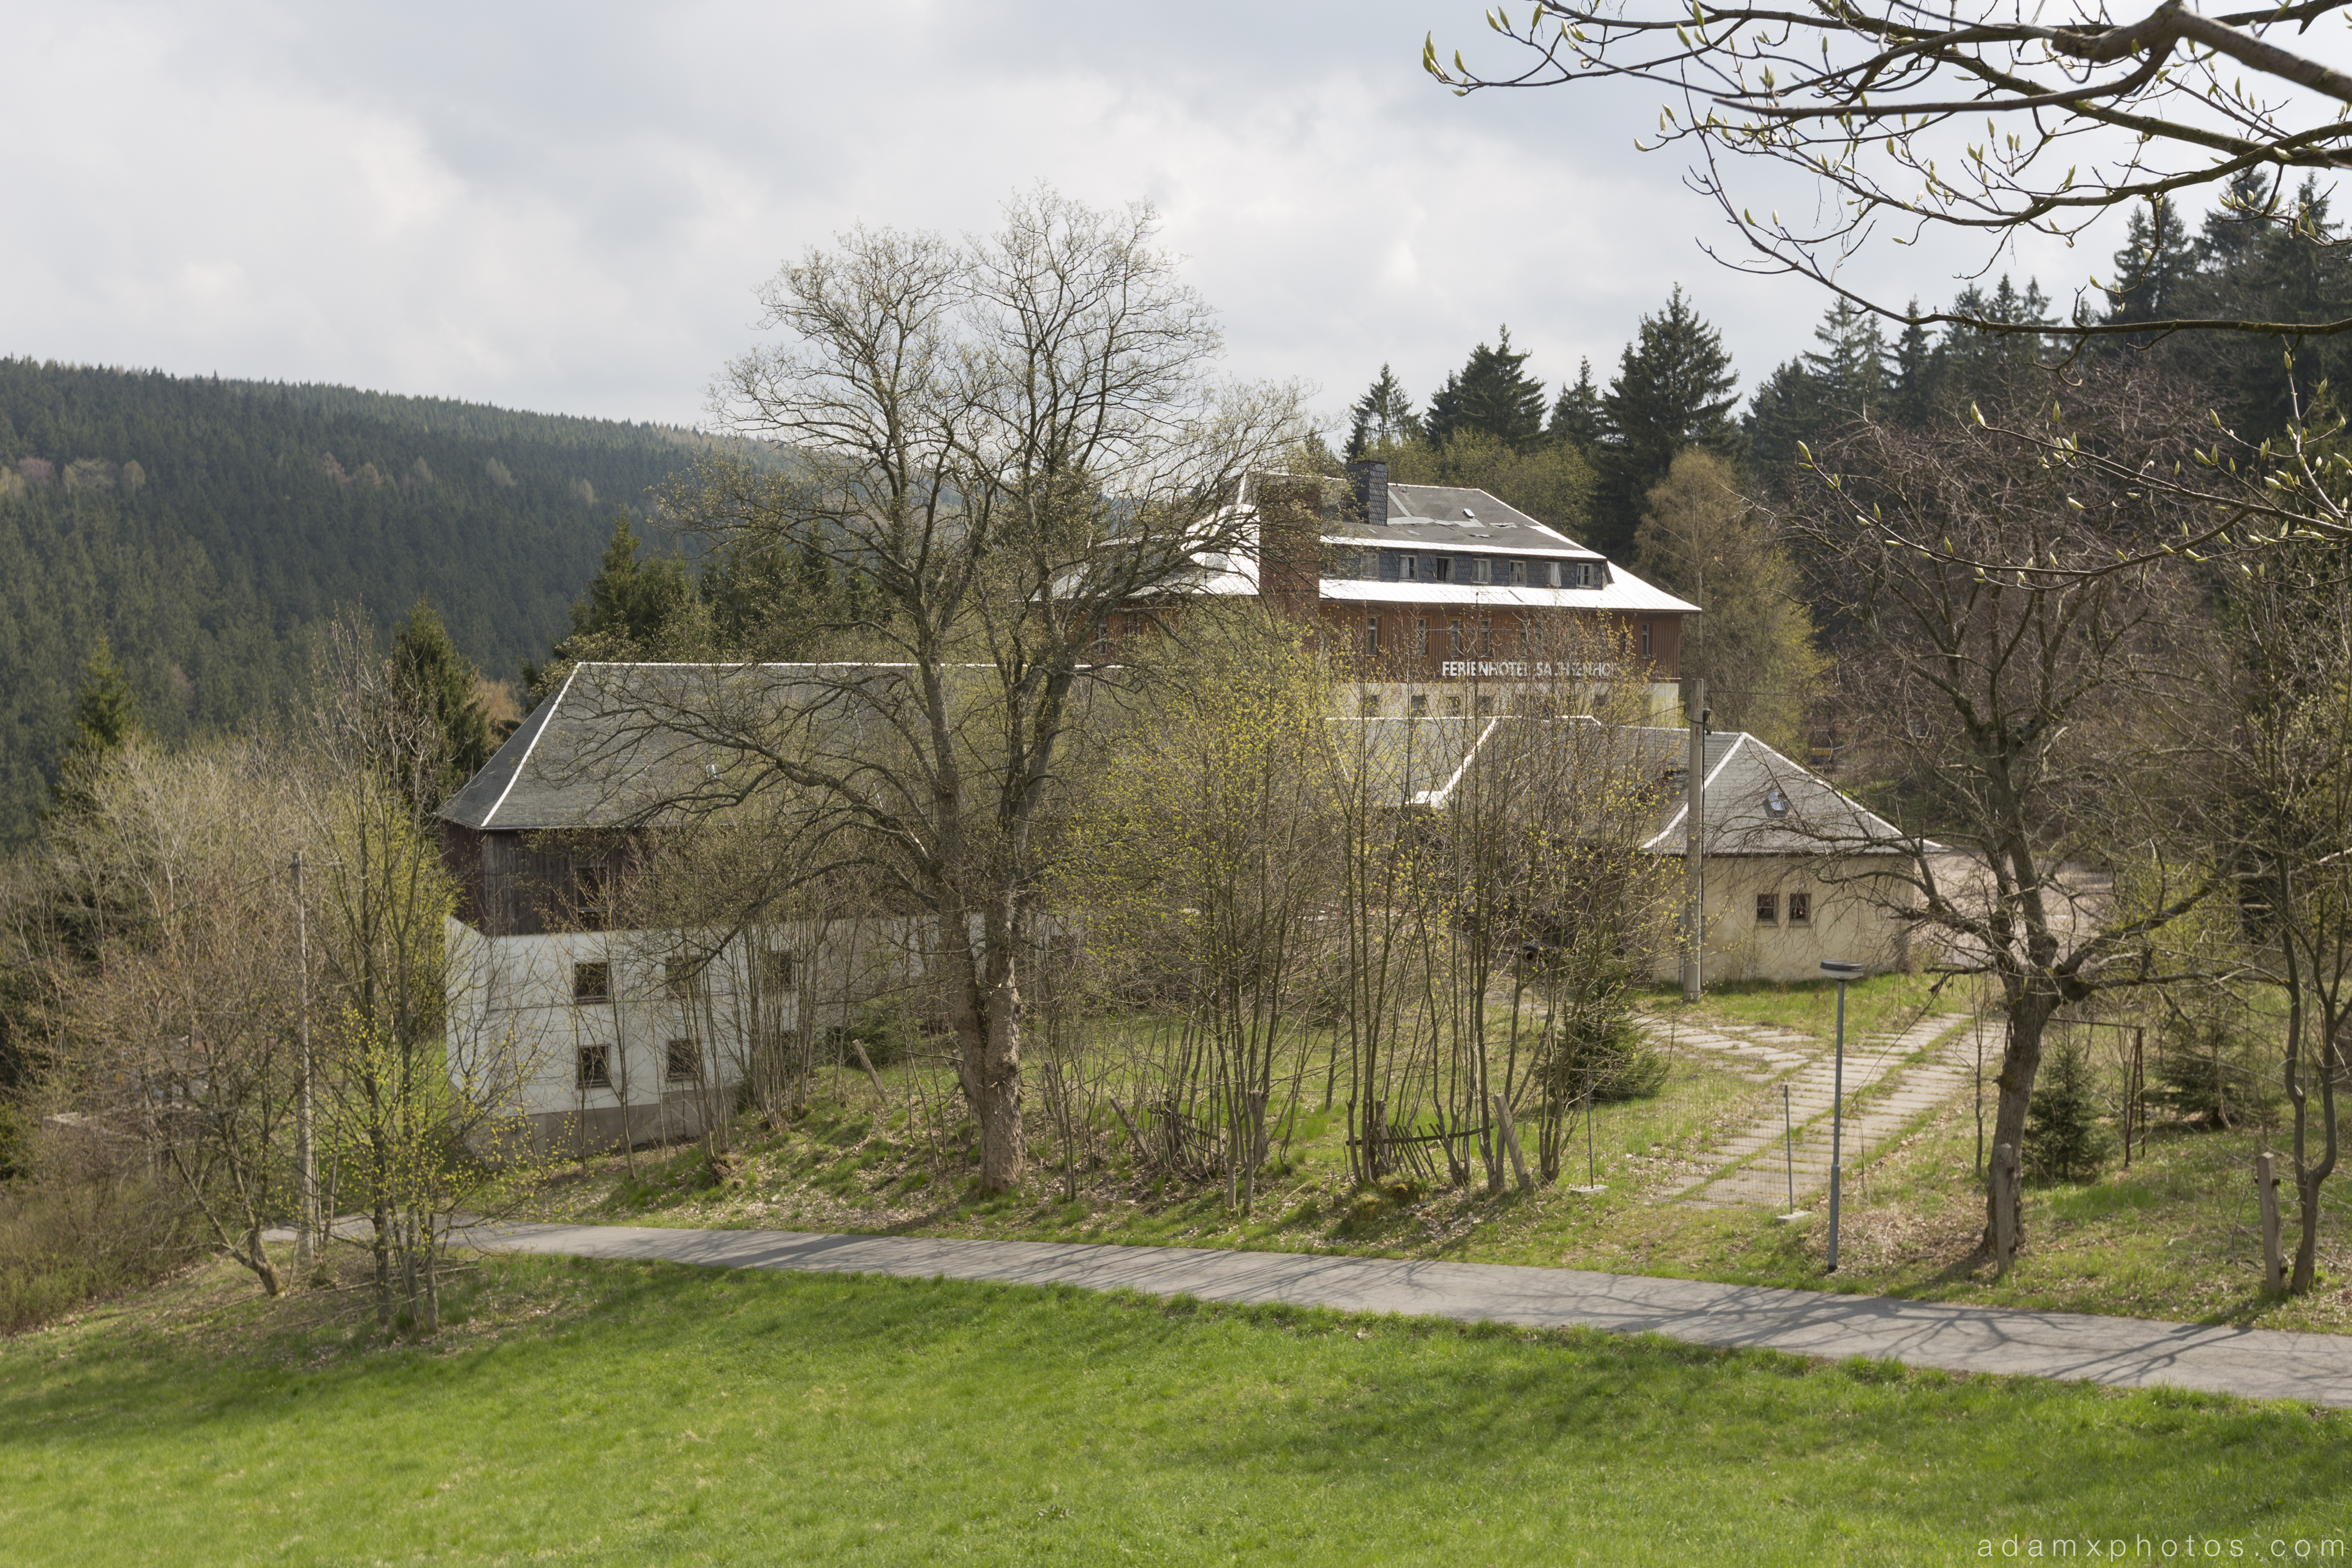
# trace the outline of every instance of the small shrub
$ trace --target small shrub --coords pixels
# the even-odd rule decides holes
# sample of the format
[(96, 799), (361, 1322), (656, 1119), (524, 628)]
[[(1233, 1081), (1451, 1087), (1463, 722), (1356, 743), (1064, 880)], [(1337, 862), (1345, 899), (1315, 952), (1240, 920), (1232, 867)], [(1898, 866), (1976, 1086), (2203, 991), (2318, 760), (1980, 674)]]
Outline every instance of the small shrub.
[(2078, 1041), (2062, 1039), (2046, 1051), (2029, 1104), (2023, 1150), (2029, 1170), (2044, 1180), (2082, 1180), (2095, 1176), (2112, 1150), (2112, 1135), (2095, 1089), (2088, 1048)]
[(2243, 1014), (2231, 1008), (2225, 998), (2216, 997), (2209, 1002), (2196, 1003), (2166, 1021), (2158, 1030), (2148, 1071), (2152, 1082), (2147, 1098), (2193, 1123), (2219, 1131), (2250, 1118), (2258, 1118), (2274, 1093), (2267, 1064), (2261, 1060), (2261, 1038)]
[(79, 1134), (34, 1136), (31, 1177), (0, 1186), (0, 1333), (23, 1331), (98, 1299), (151, 1282), (204, 1250), (191, 1217), (175, 1190), (146, 1175), (142, 1153), (116, 1141)]

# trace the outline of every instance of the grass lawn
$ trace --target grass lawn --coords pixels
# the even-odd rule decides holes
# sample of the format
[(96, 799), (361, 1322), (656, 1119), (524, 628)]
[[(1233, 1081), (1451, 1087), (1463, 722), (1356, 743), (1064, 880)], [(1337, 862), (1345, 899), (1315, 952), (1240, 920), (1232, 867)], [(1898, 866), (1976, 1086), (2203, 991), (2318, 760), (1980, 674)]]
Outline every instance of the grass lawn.
[[(1346, 1176), (1343, 1117), (1308, 1109), (1249, 1216), (1226, 1211), (1221, 1186), (1176, 1184), (1129, 1170), (1117, 1156), (1083, 1175), (1075, 1201), (1066, 1197), (1045, 1115), (1031, 1118), (1041, 1166), (1019, 1191), (984, 1201), (971, 1195), (966, 1168), (851, 1070), (804, 1120), (779, 1133), (743, 1132), (730, 1181), (709, 1186), (698, 1150), (639, 1154), (634, 1176), (617, 1157), (590, 1161), (560, 1176), (538, 1212), (597, 1222), (815, 1229), (1334, 1251), (1545, 1265), (2293, 1329), (2352, 1332), (2352, 1250), (2339, 1217), (2323, 1226), (2320, 1290), (2298, 1300), (2260, 1289), (2253, 1128), (2218, 1134), (2160, 1124), (2146, 1157), (2086, 1185), (2027, 1189), (2028, 1246), (2005, 1281), (1972, 1257), (1982, 1224), (1974, 1110), (1965, 1093), (1885, 1147), (1848, 1145), (1840, 1275), (1825, 1279), (1823, 1222), (1786, 1227), (1764, 1211), (1661, 1202), (1693, 1181), (1723, 1139), (1778, 1109), (1778, 1090), (1729, 1071), (1717, 1057), (1679, 1051), (1663, 1094), (1596, 1110), (1591, 1142), (1604, 1194), (1569, 1192), (1586, 1176), (1584, 1138), (1575, 1138), (1559, 1183), (1527, 1198), (1484, 1189), (1354, 1188)], [(1727, 987), (1685, 1018), (1777, 1025), (1826, 1038), (1833, 1028), (1833, 986)], [(1966, 1010), (1959, 998), (1930, 998), (1927, 981), (1891, 975), (1852, 987), (1848, 1034), (1900, 1030), (1925, 1009)], [(1661, 995), (1644, 1002), (1656, 1011), (1682, 1006)]]
[(2352, 1416), (2200, 1396), (1917, 1373), (1604, 1337), (1097, 1296), (1073, 1291), (703, 1270), (670, 1266), (498, 1258), (453, 1286), (450, 1327), (431, 1344), (402, 1343), (332, 1318), (357, 1300), (321, 1292), (268, 1304), (219, 1267), (50, 1330), (0, 1343), (0, 1558), (13, 1563), (969, 1562), (1939, 1563), (2054, 1538), (2241, 1542), (2247, 1557), (2345, 1536)]

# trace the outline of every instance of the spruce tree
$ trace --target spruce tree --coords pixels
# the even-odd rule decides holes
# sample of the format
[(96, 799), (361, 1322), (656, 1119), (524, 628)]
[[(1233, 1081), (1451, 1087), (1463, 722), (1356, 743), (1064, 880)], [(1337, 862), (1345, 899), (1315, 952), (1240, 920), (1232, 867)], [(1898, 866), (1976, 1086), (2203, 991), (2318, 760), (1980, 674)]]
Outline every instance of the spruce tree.
[(1594, 509), (1592, 547), (1617, 556), (1630, 549), (1647, 492), (1665, 477), (1675, 454), (1695, 444), (1730, 457), (1742, 446), (1739, 429), (1731, 418), (1738, 380), (1718, 333), (1699, 316), (1676, 285), (1664, 312), (1642, 319), (1635, 341), (1623, 350), (1618, 373), (1601, 398), (1601, 483)]
[(524, 664), (523, 671), (529, 699), (532, 706), (548, 695), (572, 664), (585, 660), (636, 661), (661, 650), (673, 631), (697, 603), (697, 590), (681, 561), (667, 556), (640, 559), (641, 544), (626, 509), (616, 512), (614, 533), (584, 597), (570, 606), (570, 633), (553, 645), (548, 664)]
[(1820, 349), (1803, 353), (1802, 363), (1820, 389), (1825, 409), (1841, 413), (1864, 413), (1882, 402), (1885, 391), (1887, 350), (1878, 319), (1842, 298), (1833, 303), (1813, 333)]
[(1944, 361), (1919, 319), (1921, 308), (1916, 297), (1906, 306), (1907, 319), (1892, 350), (1892, 383), (1889, 390), (1890, 413), (1896, 422), (1916, 428), (1926, 423), (1931, 416), (1940, 386)]
[[(2197, 271), (2195, 250), (2174, 203), (2159, 193), (2130, 215), (2125, 246), (2115, 254), (2106, 289), (2110, 304), (2108, 321), (2119, 323), (2174, 319), (2184, 308)], [(2151, 340), (2148, 335), (2139, 334), (2124, 340), (2137, 345)]]
[(488, 718), (476, 695), (477, 669), (456, 647), (439, 616), (427, 601), (421, 597), (394, 632), (391, 662), (394, 688), (436, 720), (443, 738), (443, 775), (429, 790), (435, 804), (459, 787), (488, 760), (492, 751)]
[(1432, 399), (1425, 424), (1429, 440), (1441, 446), (1461, 431), (1490, 436), (1523, 452), (1542, 439), (1545, 405), (1542, 382), (1524, 370), (1528, 351), (1513, 350), (1507, 325), (1499, 330), (1497, 345), (1477, 344), (1462, 371), (1453, 373)]
[(2093, 1067), (2086, 1046), (2063, 1038), (2046, 1052), (2030, 1100), (2022, 1148), (2029, 1169), (2045, 1180), (2081, 1180), (2095, 1176), (2112, 1147), (2113, 1140), (2096, 1095)]
[(1363, 456), (1367, 450), (1391, 446), (1418, 436), (1421, 425), (1406, 391), (1388, 363), (1383, 363), (1379, 376), (1362, 398), (1350, 407), (1351, 423), (1346, 455), (1350, 462)]
[(1577, 382), (1564, 384), (1552, 409), (1546, 434), (1554, 441), (1568, 444), (1589, 457), (1600, 440), (1601, 430), (1601, 394), (1592, 374), (1590, 359), (1580, 359)]
[(58, 774), (53, 785), (49, 814), (85, 810), (93, 803), (92, 786), (97, 773), (127, 746), (146, 734), (140, 704), (111, 649), (109, 638), (102, 632), (87, 664), (73, 708), (72, 727), (60, 752)]

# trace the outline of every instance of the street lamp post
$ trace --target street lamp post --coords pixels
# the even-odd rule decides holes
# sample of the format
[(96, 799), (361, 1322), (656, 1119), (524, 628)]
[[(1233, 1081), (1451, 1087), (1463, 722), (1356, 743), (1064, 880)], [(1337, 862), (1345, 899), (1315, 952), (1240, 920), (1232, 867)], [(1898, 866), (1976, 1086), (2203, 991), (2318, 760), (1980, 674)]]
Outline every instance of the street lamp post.
[(1834, 1273), (1838, 1268), (1842, 1174), (1841, 1167), (1843, 1090), (1843, 1066), (1846, 988), (1848, 981), (1865, 973), (1862, 965), (1843, 960), (1822, 960), (1822, 970), (1837, 980), (1838, 993), (1835, 1053), (1833, 1075), (1832, 1154), (1830, 1176), (1830, 1200), (1827, 1272)]

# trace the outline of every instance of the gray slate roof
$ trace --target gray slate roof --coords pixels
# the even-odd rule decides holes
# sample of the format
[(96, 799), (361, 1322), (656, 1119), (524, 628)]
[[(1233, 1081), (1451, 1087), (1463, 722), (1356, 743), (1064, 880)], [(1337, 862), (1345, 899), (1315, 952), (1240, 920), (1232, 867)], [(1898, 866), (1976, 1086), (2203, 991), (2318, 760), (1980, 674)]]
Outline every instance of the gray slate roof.
[(733, 796), (743, 760), (734, 738), (754, 731), (772, 738), (779, 719), (815, 720), (830, 743), (854, 745), (871, 733), (903, 686), (908, 666), (883, 664), (716, 664), (584, 663), (576, 666), (558, 692), (541, 704), (479, 771), (441, 808), (441, 819), (477, 831), (573, 830), (633, 826), (725, 805)]
[(1599, 560), (1603, 558), (1564, 534), (1520, 512), (1484, 490), (1465, 487), (1391, 484), (1388, 487), (1388, 520), (1383, 526), (1349, 520), (1325, 536), (1332, 540), (1377, 540), (1391, 544), (1423, 544), (1478, 550), (1513, 550), (1549, 557)]
[[(1330, 721), (1334, 740), (1345, 759), (1371, 775), (1366, 784), (1377, 802), (1393, 809), (1435, 810), (1451, 805), (1483, 756), (1500, 758), (1513, 746), (1537, 746), (1566, 767), (1622, 769), (1658, 784), (1652, 832), (1643, 846), (1655, 852), (1678, 855), (1685, 852), (1686, 803), (1681, 777), (1688, 758), (1688, 730), (1660, 727), (1603, 726), (1590, 717), (1551, 719), (1498, 716), (1491, 718), (1384, 718)], [(1706, 852), (1709, 856), (1893, 853), (1909, 841), (1900, 830), (1750, 734), (1720, 731), (1706, 736), (1704, 789)]]

